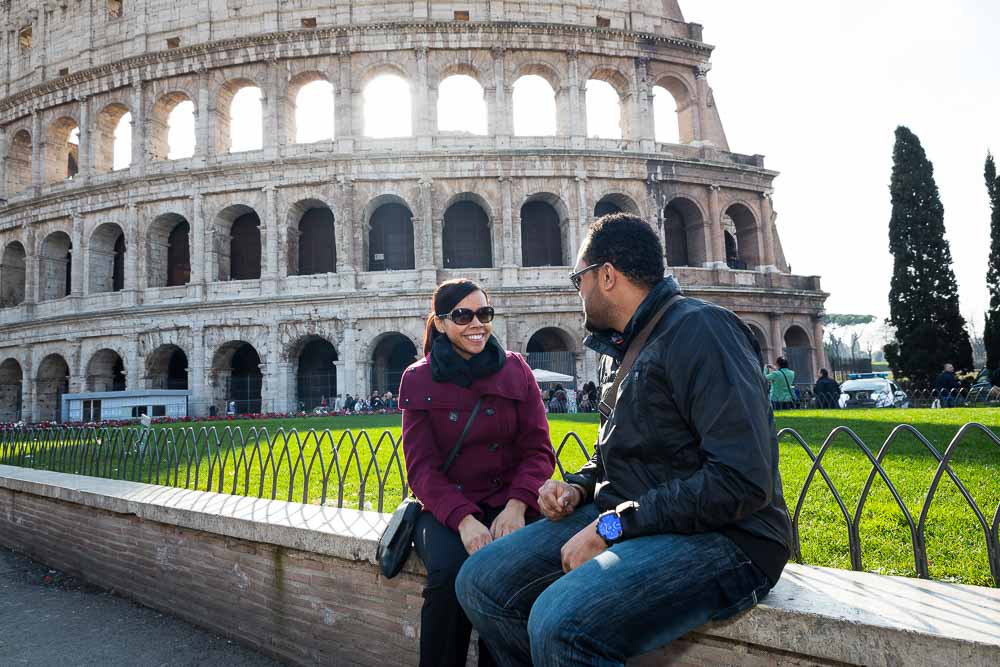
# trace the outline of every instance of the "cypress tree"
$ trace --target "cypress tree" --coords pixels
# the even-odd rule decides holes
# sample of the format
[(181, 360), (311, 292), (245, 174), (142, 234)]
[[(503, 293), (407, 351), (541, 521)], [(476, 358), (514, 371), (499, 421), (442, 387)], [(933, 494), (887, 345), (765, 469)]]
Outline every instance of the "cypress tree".
[(988, 368), (993, 369), (1000, 368), (1000, 182), (993, 156), (988, 154), (985, 167), (985, 174), (987, 189), (989, 194), (992, 213), (991, 220), (991, 240), (987, 274), (987, 284), (990, 295), (989, 308), (985, 316), (984, 339), (987, 358), (986, 363)]
[(957, 370), (971, 370), (973, 366), (971, 343), (960, 312), (957, 284), (952, 267), (950, 247), (945, 237), (944, 211), (933, 174), (933, 165), (927, 158), (918, 138), (908, 128), (900, 126), (897, 130), (893, 156), (893, 169), (890, 187), (892, 212), (889, 228), (889, 248), (895, 260), (890, 292), (890, 324), (896, 329), (896, 340), (884, 348), (887, 360), (897, 377), (905, 377), (920, 383), (932, 381), (946, 363), (952, 363)]

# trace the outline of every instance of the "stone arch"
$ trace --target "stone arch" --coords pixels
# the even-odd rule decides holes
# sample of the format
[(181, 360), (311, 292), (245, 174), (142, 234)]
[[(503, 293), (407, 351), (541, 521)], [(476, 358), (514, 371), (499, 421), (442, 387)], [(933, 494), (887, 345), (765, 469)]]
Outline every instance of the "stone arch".
[[(436, 113), (438, 132), (456, 132), (477, 135), (485, 135), (489, 132), (488, 107), (484, 87), (475, 70), (468, 66), (475, 74), (469, 74), (459, 70), (446, 75), (438, 82)], [(468, 91), (460, 90), (464, 86)], [(453, 66), (449, 69), (454, 69), (459, 66)]]
[[(687, 144), (697, 140), (695, 129), (697, 125), (696, 119), (697, 109), (696, 100), (689, 83), (675, 74), (668, 73), (654, 78), (651, 90), (653, 96), (654, 114), (657, 110), (656, 88), (659, 88), (669, 95), (670, 99), (662, 99), (659, 104), (669, 110), (673, 104), (673, 120), (676, 125), (676, 130), (672, 128), (654, 128), (656, 140), (661, 141), (661, 137), (674, 140), (676, 143)], [(666, 133), (667, 129), (673, 130)]]
[(730, 225), (725, 218), (729, 219), (735, 231), (738, 253), (735, 260), (738, 267), (752, 270), (763, 264), (762, 259), (763, 255), (757, 217), (750, 205), (742, 202), (736, 202), (731, 204), (726, 208), (722, 225), (724, 229)]
[[(247, 96), (259, 95), (260, 104), (253, 106), (252, 113), (257, 114), (257, 124), (263, 137), (263, 103), (264, 97), (262, 89), (253, 79), (246, 77), (238, 77), (228, 80), (219, 86), (216, 93), (214, 118), (215, 122), (215, 144), (217, 153), (221, 155), (236, 152), (242, 152), (248, 150), (259, 150), (261, 146), (242, 148), (234, 152), (234, 143), (232, 133), (232, 107), (236, 97), (242, 90), (248, 90)], [(257, 146), (256, 135), (250, 145)]]
[(705, 235), (705, 214), (699, 205), (695, 200), (682, 196), (672, 198), (663, 209), (663, 237), (665, 241), (665, 254), (667, 265), (672, 267), (701, 266), (706, 262), (707, 254)]
[(7, 358), (0, 365), (0, 423), (8, 423), (20, 421), (22, 417), (22, 405), (23, 371), (20, 363), (15, 358)]
[(771, 346), (769, 343), (766, 328), (758, 323), (751, 320), (743, 319), (752, 333), (761, 350), (762, 361), (768, 361), (771, 357)]
[(418, 359), (418, 347), (407, 335), (397, 332), (386, 332), (376, 337), (371, 343), (371, 371), (370, 386), (373, 391), (378, 391), (380, 395), (390, 390), (394, 395), (398, 395), (399, 387), (403, 372), (411, 364)]
[(42, 242), (39, 257), (39, 301), (45, 301), (59, 299), (70, 295), (72, 286), (72, 271), (73, 253), (72, 242), (69, 235), (62, 231), (55, 231), (46, 236)]
[[(534, 62), (521, 65), (512, 77), (511, 112), (513, 135), (518, 136), (556, 136), (561, 131), (563, 111), (560, 98), (561, 80), (557, 69), (547, 63)], [(545, 100), (536, 99), (533, 103), (523, 99), (525, 83), (529, 86), (537, 85), (538, 81), (524, 77), (539, 77), (547, 83), (550, 90), (545, 90)], [(541, 115), (546, 118), (545, 126), (542, 132), (533, 133), (523, 128), (531, 119)]]
[(813, 355), (813, 346), (809, 335), (805, 329), (797, 324), (793, 324), (786, 329), (783, 337), (784, 351), (783, 355), (789, 363), (789, 367), (796, 373), (796, 384), (805, 383), (812, 384), (814, 380)]
[(557, 326), (543, 326), (533, 332), (525, 344), (525, 356), (530, 367), (548, 370), (576, 377), (576, 359), (577, 343), (573, 336), (563, 329)]
[(2, 258), (0, 258), (0, 308), (19, 305), (24, 302), (26, 291), (26, 251), (21, 241), (11, 241), (4, 248)]
[(215, 250), (217, 254), (218, 281), (252, 280), (261, 278), (262, 247), (261, 242), (261, 219), (253, 208), (238, 203), (223, 209), (216, 217), (215, 227), (217, 240)]
[[(363, 136), (373, 138), (400, 138), (413, 136), (414, 130), (412, 84), (413, 78), (402, 68), (393, 64), (382, 63), (368, 68), (359, 81), (358, 87), (361, 91)], [(395, 95), (392, 115), (377, 123), (372, 123), (371, 111), (377, 107), (376, 96), (380, 95), (383, 88)]]
[(462, 193), (452, 198), (452, 202), (446, 209), (443, 216), (442, 235), (443, 268), (448, 269), (471, 268), (487, 268), (493, 266), (492, 229), (489, 207), (483, 198), (471, 193)]
[(187, 354), (179, 345), (167, 343), (159, 346), (146, 357), (146, 384), (148, 389), (161, 390), (189, 390), (189, 359)]
[(332, 410), (335, 397), (339, 394), (335, 362), (339, 361), (339, 353), (335, 345), (323, 336), (311, 334), (296, 341), (288, 352), (288, 358), (292, 363), (295, 373), (295, 393), (293, 400), (298, 409), (309, 412), (322, 405), (324, 398), (328, 407)]
[(111, 392), (124, 391), (126, 387), (126, 380), (124, 363), (121, 354), (111, 349), (105, 348), (99, 350), (92, 355), (88, 363), (85, 378), (85, 391), (92, 392)]
[(254, 414), (262, 412), (262, 391), (263, 377), (261, 356), (253, 345), (241, 340), (233, 340), (225, 343), (218, 348), (213, 356), (211, 371), (214, 382), (213, 403), (220, 414), (224, 414), (228, 405), (233, 402), (237, 414)]
[(124, 289), (125, 259), (126, 250), (124, 233), (121, 227), (115, 223), (103, 223), (97, 227), (91, 236), (87, 248), (87, 252), (89, 256), (89, 280), (88, 293), (92, 294), (99, 293), (120, 291)]
[(368, 271), (403, 270), (415, 269), (414, 235), (412, 210), (403, 198), (396, 195), (384, 194), (375, 198), (365, 207), (365, 218), (368, 231)]
[(152, 287), (169, 287), (185, 285), (190, 282), (191, 262), (190, 225), (185, 217), (176, 213), (164, 213), (155, 218), (150, 225), (146, 234), (147, 256), (147, 286)]
[[(336, 87), (328, 74), (319, 70), (309, 70), (296, 73), (289, 81), (287, 93), (285, 101), (287, 133), (286, 139), (289, 144), (300, 143), (312, 143), (320, 141), (332, 141), (335, 137), (335, 105)], [(300, 122), (303, 111), (301, 95), (307, 86), (311, 88), (322, 87), (324, 96), (329, 93), (329, 113), (323, 115), (329, 124), (320, 131), (305, 133)]]
[[(153, 105), (150, 111), (147, 138), (150, 159), (155, 160), (181, 159), (193, 156), (197, 139), (195, 128), (197, 109), (192, 97), (185, 91), (173, 91), (160, 96)], [(184, 143), (179, 133), (189, 128), (190, 135)], [(182, 143), (187, 144), (183, 152), (179, 151)]]
[(551, 193), (543, 192), (530, 195), (524, 200), (519, 210), (522, 266), (563, 266), (569, 263), (566, 252), (568, 248), (567, 233), (569, 222), (568, 208), (558, 195)]
[(65, 115), (59, 118), (49, 126), (47, 140), (45, 146), (45, 182), (50, 183), (59, 183), (73, 179), (79, 171), (79, 123), (73, 116)]
[(595, 205), (594, 212), (594, 218), (598, 218), (606, 215), (617, 213), (626, 213), (641, 217), (641, 213), (638, 205), (631, 197), (622, 193), (612, 192), (606, 194), (599, 199)]
[(125, 141), (125, 127), (121, 124), (128, 123), (128, 130), (129, 144), (131, 144), (131, 134), (134, 130), (133, 116), (128, 106), (120, 102), (112, 102), (104, 107), (97, 115), (93, 133), (90, 143), (93, 156), (95, 172), (100, 173), (109, 173), (115, 170), (128, 168), (129, 164), (121, 165), (115, 165), (115, 156), (119, 141)]
[(334, 213), (326, 203), (317, 199), (305, 199), (293, 204), (289, 213), (287, 252), (288, 275), (309, 275), (325, 273), (333, 273), (337, 272), (336, 251), (336, 229)]
[(61, 421), (61, 397), (69, 392), (70, 369), (64, 357), (56, 353), (45, 356), (39, 365), (36, 376), (35, 393), (36, 409), (34, 417), (37, 421)]
[[(587, 119), (587, 136), (597, 136), (597, 138), (616, 139), (628, 138), (631, 134), (627, 104), (631, 94), (631, 88), (628, 78), (613, 66), (599, 65), (592, 69), (585, 79), (587, 90), (585, 97), (584, 112)], [(594, 89), (600, 90), (598, 86), (592, 86), (592, 82), (598, 82), (608, 85), (617, 97), (615, 101), (618, 121), (618, 132), (604, 136), (598, 135), (596, 127), (592, 129), (591, 116), (598, 108), (598, 100), (591, 94)], [(613, 110), (609, 107), (605, 112), (610, 114)], [(606, 101), (610, 104), (610, 98)]]
[(10, 197), (28, 189), (32, 184), (32, 164), (33, 142), (31, 133), (24, 128), (14, 133), (10, 141), (5, 158), (6, 190)]

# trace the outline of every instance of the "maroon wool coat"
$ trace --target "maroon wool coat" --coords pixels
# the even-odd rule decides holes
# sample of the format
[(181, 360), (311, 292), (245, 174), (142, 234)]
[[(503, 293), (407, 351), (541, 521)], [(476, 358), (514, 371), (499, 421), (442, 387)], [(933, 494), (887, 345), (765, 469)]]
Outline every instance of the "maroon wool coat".
[[(433, 380), (429, 357), (415, 362), (403, 373), (398, 404), (402, 411), (403, 445), (409, 485), (424, 506), (440, 522), (457, 532), (459, 523), (469, 514), (481, 514), (481, 508), (502, 507), (511, 498), (520, 500), (537, 513), (539, 488), (553, 473), (555, 462), (546, 416), (539, 389), (528, 365), (520, 354), (507, 352), (506, 362), (501, 370), (491, 376), (474, 381), (468, 388)], [(480, 394), (484, 401), (458, 456), (446, 474), (439, 472), (465, 426)]]

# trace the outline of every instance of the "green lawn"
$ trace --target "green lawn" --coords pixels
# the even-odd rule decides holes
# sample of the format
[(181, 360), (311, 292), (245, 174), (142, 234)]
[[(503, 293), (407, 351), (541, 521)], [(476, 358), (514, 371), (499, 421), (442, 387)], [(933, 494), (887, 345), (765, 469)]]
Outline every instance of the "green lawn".
[[(402, 468), (399, 415), (228, 422), (154, 427), (155, 441), (140, 455), (133, 443), (122, 440), (121, 432), (96, 433), (85, 441), (37, 442), (30, 454), (13, 460), (0, 442), (3, 461), (21, 465), (233, 493), (317, 503), (325, 497), (327, 504), (390, 510), (402, 495)], [(962, 425), (975, 421), (1000, 432), (1000, 410), (983, 408), (942, 410), (795, 411), (778, 413), (778, 429), (794, 429), (817, 455), (833, 429), (846, 425), (876, 454), (889, 434), (902, 422), (918, 429), (942, 455)], [(984, 532), (954, 483), (945, 475), (928, 513), (926, 536), (930, 573), (934, 578), (992, 586)], [(884, 482), (875, 480), (859, 524), (864, 569), (887, 574), (915, 575), (909, 527)], [(799, 523), (803, 560), (809, 564), (850, 568), (847, 522), (821, 476), (815, 475), (804, 501)], [(968, 433), (951, 464), (990, 525), (1000, 502), (1000, 447), (981, 431)], [(916, 523), (938, 463), (913, 434), (901, 433), (883, 464)], [(822, 462), (852, 518), (871, 467), (867, 457), (843, 430), (834, 437)], [(589, 449), (596, 438), (597, 420), (594, 415), (558, 415), (549, 419), (553, 443), (560, 451), (560, 463), (568, 470), (574, 470), (586, 459), (572, 433)], [(786, 500), (793, 513), (812, 463), (800, 444), (787, 432), (780, 441), (781, 466)]]

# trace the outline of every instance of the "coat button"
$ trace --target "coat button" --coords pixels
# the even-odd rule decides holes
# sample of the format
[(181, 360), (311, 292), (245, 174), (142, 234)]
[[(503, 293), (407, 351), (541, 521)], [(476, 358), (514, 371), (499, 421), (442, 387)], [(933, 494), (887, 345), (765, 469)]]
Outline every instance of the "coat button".
[(497, 443), (491, 443), (488, 447), (488, 451), (492, 453), (496, 452), (499, 448), (501, 446)]
[(485, 415), (488, 416), (494, 416), (496, 412), (494, 408), (487, 408), (485, 411)]
[(432, 397), (431, 396), (427, 396), (425, 400), (429, 403), (432, 401)]
[(501, 479), (498, 477), (492, 479), (491, 483), (493, 487), (500, 487), (501, 485)]
[(462, 490), (463, 492), (463, 486), (459, 484), (460, 485), (456, 485), (456, 489), (461, 492)]

